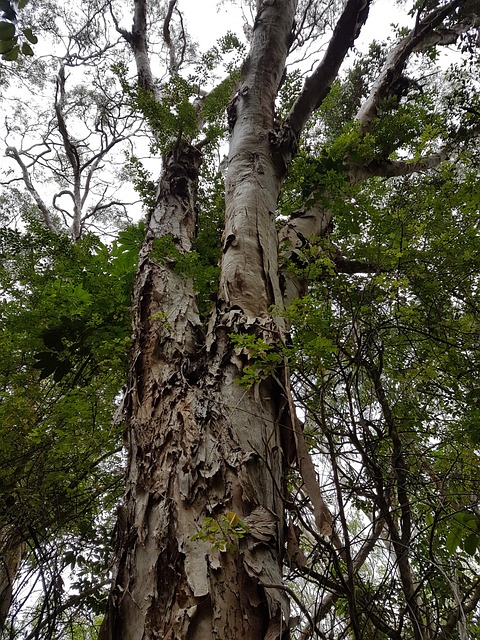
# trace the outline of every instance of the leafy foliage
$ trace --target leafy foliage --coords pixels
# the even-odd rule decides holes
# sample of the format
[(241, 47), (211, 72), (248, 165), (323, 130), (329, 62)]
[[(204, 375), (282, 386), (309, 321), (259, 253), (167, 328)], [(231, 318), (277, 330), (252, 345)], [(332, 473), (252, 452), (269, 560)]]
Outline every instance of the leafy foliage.
[[(393, 44), (376, 42), (333, 82), (329, 94), (307, 124), (284, 182), (277, 209), (279, 228), (311, 213), (330, 219), (322, 238), (299, 235), (287, 271), (301, 283), (306, 294), (275, 314), (283, 314), (290, 332), (284, 344), (248, 333), (232, 333), (229, 338), (238, 358), (245, 393), (256, 393), (257, 385), (268, 378), (281, 406), (288, 391), (279, 385), (288, 364), (295, 399), (304, 420), (303, 435), (316, 464), (325, 503), (332, 516), (335, 535), (330, 538), (318, 532), (314, 509), (298, 468), (288, 470), (288, 494), (282, 495), (290, 511), (285, 569), (303, 627), (292, 631), (293, 637), (419, 638), (416, 626), (435, 638), (447, 627), (452, 638), (478, 635), (480, 537), (479, 500), (479, 301), (478, 56), (470, 28), (459, 43), (463, 59), (446, 74), (435, 66), (440, 56), (435, 45), (413, 55), (380, 104), (369, 126), (357, 121), (358, 110), (368, 96)], [(127, 375), (130, 338), (129, 303), (137, 257), (149, 220), (123, 227), (111, 244), (93, 234), (79, 233), (74, 244), (67, 236), (47, 231), (31, 213), (20, 231), (13, 229), (14, 212), (31, 206), (32, 191), (26, 181), (26, 197), (11, 182), (6, 197), (0, 239), (1, 330), (0, 407), (2, 450), (0, 457), (0, 544), (27, 543), (22, 575), (40, 575), (44, 591), (24, 615), (15, 602), (8, 634), (52, 638), (68, 628), (70, 638), (95, 637), (106, 600), (103, 582), (108, 567), (115, 502), (119, 495), (121, 426), (111, 420)], [(52, 10), (51, 32), (68, 41), (65, 59), (70, 70), (86, 62), (90, 70), (102, 68), (91, 87), (79, 84), (65, 94), (63, 127), (79, 121), (88, 133), (47, 139), (38, 156), (25, 152), (31, 174), (44, 162), (64, 196), (71, 188), (76, 164), (101, 166), (110, 144), (130, 135), (129, 108), (146, 120), (151, 130), (151, 153), (165, 155), (183, 141), (196, 144), (205, 157), (199, 178), (197, 232), (192, 252), (182, 253), (169, 235), (154, 240), (150, 258), (193, 281), (202, 318), (207, 319), (217, 291), (225, 208), (223, 172), (217, 167), (228, 132), (225, 111), (238, 87), (246, 49), (240, 38), (230, 32), (183, 69), (155, 84), (156, 96), (130, 81), (128, 63), (108, 39), (104, 6), (88, 1), (68, 24), (68, 38), (58, 31)], [(240, 554), (249, 528), (236, 512), (206, 517), (194, 538), (224, 553)], [(0, 52), (7, 61), (31, 53), (37, 38), (28, 27), (18, 32), (13, 4), (0, 0)], [(125, 169), (148, 213), (155, 207), (157, 195), (154, 181), (131, 144)], [(277, 97), (274, 131), (280, 130), (304, 84), (302, 69), (289, 69)], [(109, 94), (105, 83), (112, 61), (125, 95)], [(475, 2), (459, 3), (443, 26), (466, 16)], [(298, 3), (318, 33), (317, 3)], [(413, 171), (412, 165), (441, 151), (445, 161)], [(412, 13), (419, 18), (444, 2), (417, 2)], [(99, 207), (85, 211), (86, 221), (102, 210), (105, 183), (98, 182)], [(88, 155), (91, 131), (102, 140), (101, 153)], [(25, 138), (29, 127), (16, 121), (12, 130)], [(63, 123), (49, 119), (49, 134)], [(61, 579), (68, 576), (68, 593), (62, 592)], [(161, 309), (156, 318), (169, 321)], [(392, 169), (404, 162), (403, 173)], [(42, 83), (32, 76), (31, 87)]]
[(17, 5), (9, 0), (1, 0), (0, 5), (0, 53), (4, 61), (16, 61), (20, 54), (29, 56), (33, 56), (34, 52), (30, 45), (37, 45), (38, 39), (29, 26), (22, 29), (22, 36), (19, 36), (17, 29), (17, 22), (18, 20), (17, 11), (23, 9), (29, 0), (20, 0)]
[[(325, 484), (325, 493), (340, 522), (348, 522), (349, 533), (343, 528), (347, 546), (355, 553), (375, 523), (381, 520), (393, 545), (390, 551), (378, 553), (353, 579), (357, 605), (352, 605), (347, 592), (335, 601), (335, 621), (357, 615), (366, 627), (380, 616), (388, 628), (397, 629), (400, 609), (406, 604), (395, 576), (397, 562), (408, 546), (421, 614), (430, 625), (439, 625), (442, 621), (427, 610), (433, 601), (441, 611), (441, 601), (455, 607), (455, 589), (476, 581), (479, 539), (477, 503), (478, 471), (476, 381), (479, 375), (478, 274), (480, 268), (477, 231), (478, 172), (446, 165), (434, 173), (402, 179), (386, 186), (376, 179), (363, 184), (355, 200), (363, 213), (356, 235), (351, 233), (351, 224), (340, 222), (341, 208), (332, 240), (351, 256), (365, 258), (378, 267), (373, 275), (341, 275), (325, 268), (324, 258), (313, 251), (303, 251), (305, 277), (310, 284), (308, 295), (292, 305), (287, 317), (294, 328), (288, 362), (295, 372), (297, 400), (307, 414), (306, 428), (313, 451), (331, 471), (331, 485)], [(337, 580), (339, 558), (319, 542), (308, 551), (315, 570)], [(301, 523), (309, 520), (308, 507), (297, 513)], [(395, 540), (402, 540), (404, 551), (395, 551)], [(362, 603), (371, 602), (368, 614)]]
[(234, 553), (237, 548), (239, 540), (243, 538), (247, 534), (249, 529), (248, 525), (239, 518), (238, 514), (230, 511), (219, 517), (206, 517), (200, 531), (192, 537), (192, 541), (201, 540), (209, 543), (213, 549), (217, 549), (222, 552), (227, 552)]
[[(98, 585), (108, 565), (110, 550), (111, 513), (121, 489), (120, 426), (111, 422), (118, 392), (126, 378), (130, 340), (129, 302), (136, 257), (128, 260), (120, 242), (109, 248), (92, 235), (73, 245), (67, 237), (50, 233), (31, 220), (24, 233), (3, 227), (0, 235), (2, 262), (0, 277), (3, 293), (0, 309), (2, 361), (0, 372), (0, 413), (2, 424), (2, 447), (0, 469), (0, 530), (10, 532), (10, 538), (26, 541), (30, 548), (26, 564), (33, 570), (39, 567), (50, 586), (45, 591), (45, 599), (53, 598), (54, 587), (67, 566), (76, 567), (70, 578), (72, 589), (88, 593), (96, 585), (88, 606), (101, 613), (105, 594)], [(32, 619), (41, 625), (44, 612), (41, 606)]]

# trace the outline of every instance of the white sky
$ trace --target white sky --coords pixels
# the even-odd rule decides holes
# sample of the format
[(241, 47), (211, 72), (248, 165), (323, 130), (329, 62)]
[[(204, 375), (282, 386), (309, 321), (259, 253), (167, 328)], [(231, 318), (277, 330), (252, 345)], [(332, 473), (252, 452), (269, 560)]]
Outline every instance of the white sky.
[[(184, 12), (189, 32), (192, 36), (201, 46), (206, 48), (212, 45), (219, 36), (228, 29), (241, 33), (242, 29), (242, 13), (239, 7), (228, 2), (218, 9), (219, 0), (179, 0), (178, 6)], [(370, 9), (369, 18), (356, 44), (362, 48), (374, 39), (382, 40), (391, 32), (390, 23), (400, 23), (404, 25), (411, 23), (412, 19), (407, 14), (407, 8), (398, 6), (396, 0), (376, 0)]]

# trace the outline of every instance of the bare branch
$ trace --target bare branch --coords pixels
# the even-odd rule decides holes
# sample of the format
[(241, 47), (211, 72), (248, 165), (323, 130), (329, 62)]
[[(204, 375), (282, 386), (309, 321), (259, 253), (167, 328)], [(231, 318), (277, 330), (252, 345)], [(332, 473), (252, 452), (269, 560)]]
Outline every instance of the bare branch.
[(63, 108), (65, 103), (65, 83), (66, 79), (65, 74), (65, 67), (62, 61), (57, 77), (57, 86), (55, 102), (55, 112), (58, 125), (58, 129), (61, 135), (65, 151), (72, 168), (74, 176), (78, 176), (80, 165), (78, 153), (76, 147), (71, 141), (67, 128), (63, 112)]
[(170, 0), (166, 16), (164, 21), (163, 28), (163, 34), (164, 40), (167, 46), (171, 49), (172, 45), (170, 30), (170, 24), (173, 12), (177, 2), (177, 0)]
[(15, 147), (8, 147), (6, 150), (6, 155), (14, 159), (21, 168), (24, 184), (36, 203), (43, 217), (45, 223), (47, 227), (51, 232), (55, 233), (58, 231), (52, 221), (48, 208), (35, 188), (30, 178), (27, 168), (22, 159), (18, 151)]
[(147, 34), (147, 5), (146, 0), (134, 0), (134, 19), (132, 33), (127, 35), (126, 39), (132, 47), (133, 52), (137, 69), (137, 75), (139, 87), (149, 92), (153, 95), (156, 96), (155, 86), (148, 53)]
[(133, 34), (122, 28), (120, 26), (117, 18), (113, 11), (112, 3), (109, 1), (109, 7), (111, 16), (115, 26), (115, 28), (120, 35), (126, 40), (126, 42), (132, 46)]
[[(353, 569), (354, 573), (358, 573), (374, 548), (382, 533), (385, 522), (383, 518), (379, 518), (375, 523), (368, 539), (364, 543), (353, 559)], [(326, 616), (328, 612), (335, 604), (341, 595), (338, 591), (326, 595), (312, 616), (316, 625)], [(312, 627), (309, 623), (301, 632), (300, 639), (305, 640), (311, 636)], [(347, 576), (343, 576), (343, 580), (347, 581)]]

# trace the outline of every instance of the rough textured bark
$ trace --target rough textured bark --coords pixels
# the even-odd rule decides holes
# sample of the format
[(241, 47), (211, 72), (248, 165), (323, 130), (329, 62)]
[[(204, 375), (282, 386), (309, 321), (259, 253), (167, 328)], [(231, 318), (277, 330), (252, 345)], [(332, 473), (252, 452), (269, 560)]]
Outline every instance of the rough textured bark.
[(3, 630), (8, 613), (12, 602), (13, 592), (13, 585), (26, 551), (26, 545), (22, 538), (17, 532), (8, 527), (0, 531), (0, 631)]
[[(156, 239), (169, 236), (181, 253), (190, 251), (196, 225), (196, 183), (200, 157), (195, 147), (181, 143), (167, 158), (158, 191), (157, 203), (140, 257), (134, 300), (135, 343), (130, 388), (126, 398), (128, 463), (126, 500), (119, 516), (116, 569), (109, 607), (101, 637), (129, 640), (166, 639), (248, 638), (272, 640), (288, 636), (289, 604), (282, 583), (284, 523), (285, 473), (292, 458), (292, 407), (284, 371), (244, 390), (237, 383), (249, 355), (235, 352), (229, 336), (248, 332), (270, 343), (282, 343), (283, 323), (270, 315), (271, 304), (283, 304), (278, 265), (278, 238), (275, 226), (275, 209), (288, 158), (295, 152), (295, 138), (284, 135), (280, 145), (275, 133), (274, 104), (285, 66), (296, 7), (295, 0), (278, 0), (261, 4), (255, 24), (250, 53), (243, 66), (241, 85), (228, 113), (232, 130), (226, 182), (226, 217), (218, 303), (205, 332), (199, 319), (192, 283), (176, 272), (173, 260), (156, 255)], [(206, 516), (217, 520), (228, 550), (219, 552), (207, 539), (193, 539), (204, 526)], [(302, 109), (303, 116), (326, 96), (325, 87), (316, 82), (303, 93), (310, 106)], [(248, 526), (247, 535), (240, 541), (228, 528), (224, 514), (235, 514)], [(141, 81), (149, 72), (149, 66), (139, 66)], [(359, 11), (366, 5), (357, 1), (347, 3)], [(134, 49), (135, 41), (127, 34)]]
[[(270, 155), (269, 132), (273, 126), (274, 102), (285, 64), (295, 7), (293, 0), (285, 0), (263, 7), (258, 18), (250, 56), (244, 65), (240, 90), (231, 109), (235, 109), (226, 191), (226, 225), (219, 301), (205, 334), (202, 330), (191, 282), (176, 272), (170, 260), (155, 260), (155, 239), (170, 235), (180, 252), (189, 252), (196, 227), (196, 179), (201, 157), (194, 147), (182, 144), (167, 157), (146, 241), (141, 253), (134, 299), (136, 339), (130, 389), (126, 403), (129, 459), (125, 513), (119, 518), (118, 563), (107, 620), (103, 628), (104, 637), (128, 639), (167, 638), (224, 638), (226, 629), (230, 638), (281, 638), (289, 624), (289, 603), (283, 590), (262, 585), (282, 585), (284, 465), (279, 420), (284, 402), (279, 384), (268, 380), (245, 392), (237, 383), (246, 359), (235, 353), (228, 334), (250, 332), (270, 341), (279, 339), (279, 329), (268, 313), (271, 305), (282, 301), (278, 280), (275, 211), (281, 180)], [(225, 526), (224, 514), (235, 513), (249, 527), (245, 539), (239, 540), (226, 530), (227, 551), (218, 551), (207, 541), (193, 539), (209, 516)]]
[[(194, 148), (183, 147), (169, 157), (160, 185), (157, 205), (142, 253), (136, 288), (135, 311), (136, 342), (131, 387), (127, 401), (129, 462), (126, 507), (119, 539), (120, 560), (108, 619), (110, 638), (221, 638), (228, 628), (230, 637), (277, 638), (288, 623), (288, 603), (282, 592), (264, 589), (261, 582), (281, 584), (282, 510), (283, 468), (280, 437), (276, 420), (279, 404), (271, 384), (263, 384), (247, 394), (236, 383), (241, 365), (227, 336), (235, 328), (274, 330), (269, 317), (248, 317), (241, 308), (223, 308), (212, 320), (206, 336), (202, 334), (191, 283), (173, 271), (172, 265), (155, 262), (154, 237), (170, 233), (180, 251), (188, 251), (195, 227), (195, 184), (199, 158)], [(232, 550), (220, 552), (207, 542), (191, 540), (203, 525), (205, 517), (221, 518), (228, 510), (251, 522), (247, 538)]]
[[(134, 301), (135, 348), (130, 390), (126, 402), (129, 460), (125, 511), (119, 517), (118, 563), (103, 636), (122, 639), (189, 638), (228, 638), (281, 638), (288, 632), (289, 606), (282, 584), (284, 472), (285, 464), (280, 423), (286, 404), (281, 384), (271, 378), (246, 391), (237, 384), (247, 357), (236, 353), (228, 336), (232, 333), (251, 333), (269, 342), (281, 340), (281, 329), (269, 314), (270, 305), (281, 302), (277, 263), (277, 236), (275, 228), (275, 208), (283, 175), (272, 158), (269, 135), (274, 125), (274, 102), (285, 66), (295, 9), (294, 0), (279, 0), (261, 7), (257, 20), (250, 55), (244, 64), (240, 89), (231, 108), (232, 134), (226, 183), (226, 219), (219, 299), (206, 331), (202, 328), (191, 282), (176, 272), (172, 261), (155, 259), (155, 238), (170, 236), (179, 251), (189, 252), (196, 227), (196, 180), (201, 157), (193, 146), (181, 144), (167, 159), (159, 186), (157, 204), (140, 258)], [(219, 551), (207, 540), (192, 539), (204, 527), (205, 517), (217, 519), (227, 543), (227, 551)], [(249, 529), (242, 541), (224, 527), (226, 513), (237, 515)]]

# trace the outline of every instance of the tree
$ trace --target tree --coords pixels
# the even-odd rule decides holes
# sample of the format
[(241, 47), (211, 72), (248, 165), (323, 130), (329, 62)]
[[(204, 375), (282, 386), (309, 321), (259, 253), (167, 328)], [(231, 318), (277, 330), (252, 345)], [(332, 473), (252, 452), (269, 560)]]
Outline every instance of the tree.
[[(110, 36), (106, 15), (134, 56), (137, 73), (133, 80), (122, 54), (114, 66), (126, 97), (110, 120), (135, 109), (151, 128), (151, 152), (162, 155), (163, 171), (156, 188), (136, 155), (129, 162), (148, 211), (145, 237), (139, 256), (133, 299), (134, 339), (129, 381), (123, 403), (128, 457), (124, 506), (119, 507), (112, 588), (100, 637), (105, 638), (330, 637), (422, 639), (475, 636), (479, 601), (478, 416), (478, 53), (475, 42), (480, 13), (478, 2), (464, 0), (417, 2), (410, 8), (411, 28), (398, 30), (394, 41), (372, 43), (368, 54), (355, 53), (354, 44), (369, 14), (369, 0), (334, 3), (286, 0), (248, 2), (254, 24), (243, 26), (249, 49), (231, 32), (203, 55), (197, 55), (176, 0), (158, 5), (135, 0), (132, 31), (123, 28), (114, 2), (107, 15), (97, 3), (83, 3), (86, 28), (77, 22), (64, 67), (81, 59), (77, 44), (93, 46), (95, 62), (113, 51), (99, 36)], [(89, 167), (87, 137), (75, 138), (65, 123), (77, 96), (93, 99), (85, 90), (66, 93), (61, 68), (56, 81), (54, 125), (42, 142), (58, 152), (43, 168), (71, 184), (72, 204)], [(16, 161), (37, 221), (51, 233), (69, 232), (80, 252), (83, 231), (75, 209), (71, 218), (77, 225), (63, 224), (57, 198), (44, 207), (29, 186), (42, 152), (30, 159), (28, 145)], [(55, 381), (60, 364), (79, 355), (71, 338), (57, 350), (58, 322), (44, 334), (51, 347), (36, 352), (43, 381)], [(155, 55), (155, 25), (162, 27), (165, 76), (155, 79), (149, 57)], [(444, 44), (463, 54), (444, 72), (436, 65)], [(52, 616), (42, 616), (32, 634), (38, 637), (56, 637)], [(301, 63), (315, 51), (318, 61), (305, 79)], [(92, 350), (100, 343), (93, 338), (104, 326), (81, 317), (92, 329)], [(86, 131), (95, 130), (90, 108), (84, 109)], [(219, 167), (216, 158), (226, 140), (230, 151)], [(73, 330), (68, 314), (61, 322), (63, 335)], [(76, 284), (87, 276), (72, 267)], [(53, 603), (57, 621), (66, 609)], [(32, 473), (41, 472), (29, 451)], [(220, 68), (225, 79), (214, 84)], [(16, 375), (26, 375), (23, 361)]]
[[(308, 622), (300, 637), (322, 636), (321, 621), (339, 599), (348, 612), (345, 632), (357, 637), (448, 637), (460, 621), (465, 635), (466, 617), (476, 608), (480, 594), (472, 569), (460, 562), (462, 578), (444, 578), (451, 602), (439, 615), (429, 615), (427, 594), (445, 572), (438, 558), (430, 558), (428, 583), (418, 583), (417, 532), (413, 527), (414, 493), (410, 437), (403, 428), (409, 412), (428, 422), (421, 404), (401, 409), (403, 393), (394, 407), (388, 386), (402, 383), (383, 371), (385, 344), (374, 311), (378, 287), (380, 315), (389, 318), (388, 296), (416, 296), (420, 317), (425, 307), (425, 276), (409, 273), (409, 292), (391, 290), (392, 259), (370, 254), (367, 260), (349, 260), (329, 242), (332, 225), (343, 209), (361, 209), (362, 198), (390, 199), (377, 177), (391, 178), (399, 198), (404, 188), (426, 189), (450, 161), (470, 157), (470, 145), (459, 125), (434, 108), (440, 91), (411, 78), (417, 60), (435, 56), (439, 45), (461, 42), (466, 51), (479, 20), (478, 4), (458, 1), (417, 3), (413, 8), (414, 26), (369, 61), (377, 76), (371, 83), (357, 66), (359, 86), (336, 84), (341, 66), (367, 19), (370, 1), (348, 0), (336, 8), (336, 22), (322, 58), (298, 90), (290, 77), (290, 103), (280, 118), (277, 110), (289, 51), (326, 28), (321, 3), (279, 0), (257, 3), (249, 50), (242, 64), (235, 95), (228, 106), (229, 148), (225, 181), (225, 216), (217, 300), (207, 320), (198, 312), (194, 280), (185, 275), (185, 266), (195, 251), (195, 234), (203, 215), (198, 205), (198, 182), (203, 150), (209, 148), (209, 96), (187, 85), (180, 74), (187, 42), (181, 16), (171, 0), (164, 20), (163, 35), (170, 52), (170, 82), (176, 93), (177, 132), (163, 144), (163, 170), (139, 260), (134, 297), (134, 343), (131, 376), (125, 400), (128, 455), (125, 505), (119, 521), (114, 579), (102, 638), (134, 638), (287, 637), (292, 624), (288, 598), (299, 599), (284, 583), (282, 569), (286, 544), (297, 548), (290, 557), (302, 570), (295, 524), (286, 522), (285, 509), (293, 490), (289, 476), (293, 465), (300, 476), (303, 496), (312, 503), (312, 516), (303, 520), (315, 548), (330, 554), (336, 581), (323, 574), (318, 580), (330, 592), (314, 608), (303, 610)], [(338, 496), (338, 511), (325, 501), (292, 399), (290, 340), (302, 333), (322, 304), (315, 292), (323, 285), (337, 334), (335, 342), (329, 338), (329, 320), (317, 321), (315, 357), (305, 345), (307, 362), (293, 389), (308, 385), (321, 399), (328, 390), (330, 401), (308, 402), (308, 418), (324, 431), (333, 462), (345, 432), (358, 450), (349, 467), (332, 463), (337, 492), (346, 491), (360, 464), (371, 481), (368, 487), (351, 486), (368, 532), (358, 551), (351, 539), (346, 502)], [(148, 57), (147, 3), (136, 0), (132, 32), (119, 30), (131, 47), (137, 64), (138, 84), (131, 94), (159, 137), (168, 91), (154, 81)], [(377, 545), (385, 545), (385, 574), (398, 573), (395, 604), (387, 617), (368, 591), (374, 587), (358, 572)], [(321, 111), (335, 87), (349, 116), (327, 128), (329, 112), (320, 115), (318, 132), (305, 132), (310, 119)], [(389, 327), (393, 357), (406, 358), (411, 349), (405, 322)], [(469, 499), (456, 503), (457, 515), (478, 522)], [(444, 484), (426, 460), (423, 470), (443, 496)], [(448, 421), (448, 402), (439, 395), (436, 401), (436, 418)], [(289, 200), (290, 218), (278, 228), (279, 200)], [(337, 400), (346, 424), (326, 411), (343, 388), (343, 397)], [(478, 111), (470, 108), (468, 125), (471, 136), (478, 135)], [(440, 328), (429, 316), (428, 339), (438, 346)], [(343, 279), (338, 274), (375, 273), (376, 280)], [(431, 536), (440, 535), (437, 508), (430, 525)], [(350, 311), (350, 325), (341, 326), (339, 309)], [(196, 90), (201, 118), (195, 121), (192, 99)], [(179, 18), (177, 38), (172, 33), (174, 10)], [(322, 340), (325, 364), (311, 364), (322, 350)], [(346, 238), (345, 249), (356, 250), (356, 243)], [(308, 152), (307, 139), (314, 139), (316, 151)], [(295, 167), (297, 180), (285, 188)], [(330, 371), (344, 375), (333, 384)], [(469, 529), (477, 544), (477, 523)], [(377, 447), (384, 447), (381, 467)], [(315, 572), (304, 565), (304, 577)], [(199, 121), (207, 133), (202, 140)]]
[[(128, 227), (127, 205), (113, 180), (115, 152), (136, 133), (130, 112), (122, 110), (120, 84), (94, 64), (101, 50), (105, 64), (113, 46), (99, 28), (100, 13), (93, 3), (67, 16), (68, 31), (59, 34), (54, 19), (64, 15), (65, 8), (38, 4), (22, 9), (21, 18), (45, 38), (55, 38), (56, 61), (7, 57), (8, 77), (34, 84), (35, 90), (29, 102), (3, 88), (6, 159), (2, 164), (2, 191), (0, 198), (1, 303), (0, 308), (2, 363), (0, 370), (2, 433), (0, 512), (0, 629), (11, 638), (39, 630), (48, 635), (69, 624), (87, 604), (98, 615), (103, 606), (111, 533), (109, 524), (116, 507), (120, 477), (121, 426), (111, 421), (126, 374), (130, 332), (129, 309), (132, 279), (142, 226)], [(58, 588), (69, 566), (69, 584), (86, 594), (68, 597)], [(88, 68), (90, 84), (87, 88), (78, 74)], [(105, 245), (105, 235), (115, 232), (115, 243)], [(5, 17), (16, 22), (15, 6)], [(89, 28), (89, 38), (84, 37), (85, 21)]]

